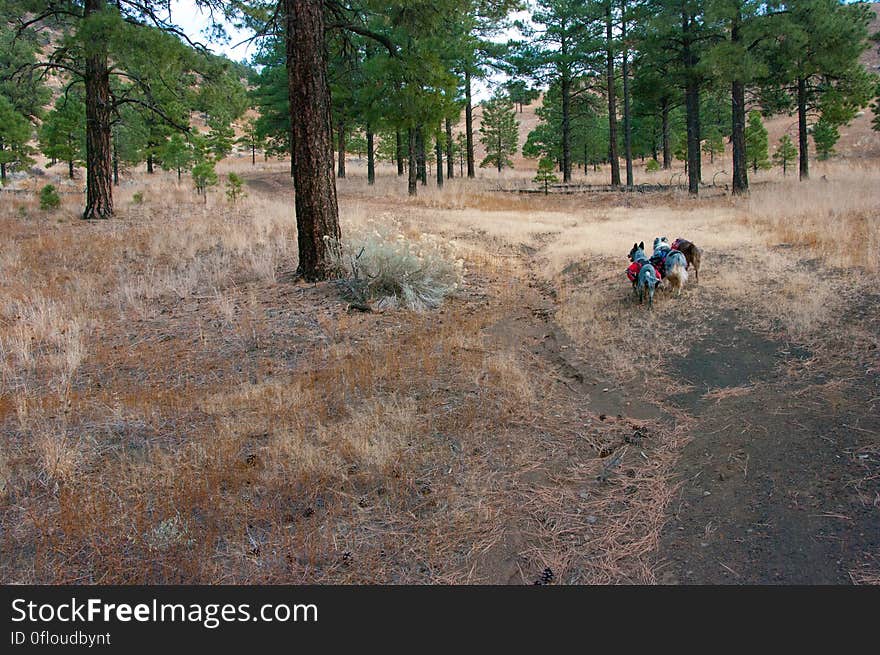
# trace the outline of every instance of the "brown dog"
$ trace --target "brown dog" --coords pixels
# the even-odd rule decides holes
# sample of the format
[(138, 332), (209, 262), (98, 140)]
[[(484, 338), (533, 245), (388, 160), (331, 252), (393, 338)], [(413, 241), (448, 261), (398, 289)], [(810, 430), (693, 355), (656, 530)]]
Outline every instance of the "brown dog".
[(693, 267), (694, 271), (695, 282), (699, 282), (698, 277), (701, 259), (701, 251), (696, 245), (691, 242), (681, 238), (677, 238), (672, 244), (672, 248), (679, 251), (684, 255), (687, 262), (688, 268)]

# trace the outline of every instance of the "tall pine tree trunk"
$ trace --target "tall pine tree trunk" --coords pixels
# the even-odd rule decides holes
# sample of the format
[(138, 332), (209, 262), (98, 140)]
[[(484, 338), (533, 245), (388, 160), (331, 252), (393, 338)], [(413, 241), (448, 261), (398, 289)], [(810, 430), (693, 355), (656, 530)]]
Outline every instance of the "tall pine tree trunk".
[(374, 135), (372, 131), (372, 127), (368, 125), (366, 129), (368, 168), (368, 184), (372, 186), (375, 182), (375, 158), (374, 139)]
[(436, 173), (437, 184), (438, 188), (442, 187), (444, 182), (443, 173), (443, 150), (439, 132), (438, 131), (435, 143)]
[(689, 193), (696, 195), (699, 190), (701, 163), (701, 144), (699, 108), (700, 100), (699, 86), (694, 80), (688, 79), (686, 93), (686, 114), (688, 187)]
[(411, 127), (408, 131), (408, 193), (411, 197), (417, 195), (417, 182), (418, 174), (416, 158), (416, 130)]
[(331, 99), (328, 81), (324, 34), (324, 4), (322, 0), (283, 0), (287, 24), (286, 37), (286, 57), (289, 85), (289, 93), (292, 122), (292, 148), (299, 257), (298, 273), (308, 281), (326, 279), (332, 272), (331, 258), (340, 238), (337, 197), (334, 177), (331, 123)]
[(800, 180), (805, 180), (809, 178), (808, 139), (807, 116), (807, 90), (806, 79), (802, 77), (798, 79), (797, 97), (798, 113), (799, 166)]
[(465, 73), (465, 93), (466, 97), (465, 116), (466, 140), (467, 174), (468, 178), (475, 178), (474, 149), (472, 111), (471, 82), (470, 70), (466, 68)]
[(571, 138), (570, 105), (571, 83), (568, 75), (563, 75), (561, 82), (562, 104), (562, 164), (563, 182), (567, 183), (571, 181)]
[(747, 171), (745, 135), (745, 91), (744, 84), (739, 81), (733, 81), (731, 86), (732, 106), (732, 133), (731, 137), (733, 154), (733, 171), (732, 190), (734, 195), (748, 194), (749, 187)]
[(396, 144), (395, 154), (397, 166), (397, 176), (404, 176), (404, 150), (400, 130), (398, 129), (395, 133)]
[[(731, 85), (732, 119), (732, 133), (731, 138), (733, 154), (733, 170), (732, 191), (734, 195), (742, 195), (747, 193), (749, 188), (745, 147), (745, 84), (740, 80), (734, 79)], [(733, 18), (731, 28), (731, 42), (739, 45), (742, 41), (740, 12), (742, 7), (736, 6), (736, 14)]]
[(294, 143), (293, 127), (291, 126), (290, 132), (288, 136), (289, 140), (290, 162), (290, 173), (291, 179), (295, 177)]
[(611, 1), (607, 0), (605, 8), (606, 22), (606, 50), (607, 60), (606, 65), (608, 109), (609, 115), (609, 156), (611, 168), (611, 186), (620, 186), (620, 176), (617, 137), (617, 119), (614, 62), (612, 10)]
[(338, 126), (338, 141), (337, 145), (338, 149), (338, 164), (337, 177), (342, 178), (346, 177), (345, 141), (345, 125), (341, 119)]
[(446, 144), (446, 158), (447, 168), (446, 175), (448, 179), (454, 179), (454, 161), (453, 152), (452, 129), (452, 123), (450, 118), (445, 118)]
[(117, 140), (115, 132), (112, 135), (112, 149), (113, 183), (114, 187), (119, 185), (119, 164), (118, 155)]
[(692, 47), (692, 38), (693, 22), (686, 5), (682, 6), (683, 62), (686, 79), (685, 99), (686, 107), (687, 155), (688, 188), (689, 194), (698, 195), (701, 173), (701, 149), (700, 118), (699, 114), (700, 106), (700, 87), (696, 71), (696, 57)]
[(626, 44), (627, 34), (627, 23), (628, 19), (626, 14), (627, 4), (627, 0), (621, 0), (621, 14), (622, 62), (623, 89), (624, 101), (624, 144), (626, 172), (626, 185), (631, 188), (634, 184), (632, 150), (631, 110), (630, 105), (629, 73), (628, 49)]
[(664, 97), (662, 101), (661, 115), (662, 127), (662, 167), (667, 170), (671, 168), (672, 164), (672, 159), (670, 137), (669, 110), (669, 99)]
[(422, 185), (427, 185), (427, 166), (426, 147), (423, 128), (419, 126), (416, 131), (416, 155), (418, 171), (418, 177)]
[[(84, 220), (107, 219), (113, 216), (112, 175), (111, 122), (112, 104), (109, 77), (108, 55), (106, 45), (99, 42), (93, 42), (85, 62), (86, 145), (87, 191), (86, 205), (83, 215)], [(84, 16), (87, 21), (91, 15), (102, 11), (105, 6), (105, 0), (85, 0)]]
[[(147, 156), (146, 163), (146, 170), (148, 174), (154, 174), (154, 170), (153, 157), (152, 151), (150, 151)], [(149, 149), (153, 147), (148, 144)]]

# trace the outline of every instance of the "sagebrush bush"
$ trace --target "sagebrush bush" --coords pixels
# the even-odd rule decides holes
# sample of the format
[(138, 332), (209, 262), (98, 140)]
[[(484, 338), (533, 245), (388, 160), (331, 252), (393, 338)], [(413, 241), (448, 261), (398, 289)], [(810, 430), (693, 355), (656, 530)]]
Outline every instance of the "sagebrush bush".
[(379, 228), (351, 236), (336, 249), (336, 263), (347, 282), (348, 289), (360, 302), (375, 301), (381, 307), (403, 306), (417, 311), (440, 306), (446, 296), (454, 292), (462, 282), (464, 270), (463, 260), (454, 258), (450, 244), (432, 235), (423, 235), (417, 240), (411, 240), (399, 233)]

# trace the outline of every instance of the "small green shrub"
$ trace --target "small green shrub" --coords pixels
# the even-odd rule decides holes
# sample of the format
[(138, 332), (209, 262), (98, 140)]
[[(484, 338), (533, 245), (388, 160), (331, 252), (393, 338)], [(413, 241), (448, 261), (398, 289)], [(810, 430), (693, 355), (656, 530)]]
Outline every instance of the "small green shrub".
[(234, 204), (238, 199), (246, 196), (243, 190), (243, 186), (244, 180), (235, 173), (229, 173), (227, 177), (226, 188), (226, 193), (227, 199)]
[(645, 168), (646, 172), (651, 173), (660, 171), (660, 163), (656, 159), (652, 159), (648, 161), (648, 162)]
[(143, 192), (137, 192), (133, 194), (132, 198), (132, 202), (135, 204), (142, 204), (144, 200), (144, 196)]
[(39, 198), (40, 208), (43, 210), (49, 210), (58, 208), (61, 204), (61, 200), (54, 185), (47, 184), (39, 191)]
[(214, 167), (214, 160), (206, 159), (196, 164), (191, 171), (192, 176), (197, 193), (204, 195), (209, 187), (218, 184), (218, 177)]
[(558, 182), (558, 178), (554, 173), (554, 163), (552, 159), (548, 158), (542, 158), (539, 162), (536, 177), (532, 180), (541, 185), (546, 196), (549, 192), (549, 186), (554, 183)]

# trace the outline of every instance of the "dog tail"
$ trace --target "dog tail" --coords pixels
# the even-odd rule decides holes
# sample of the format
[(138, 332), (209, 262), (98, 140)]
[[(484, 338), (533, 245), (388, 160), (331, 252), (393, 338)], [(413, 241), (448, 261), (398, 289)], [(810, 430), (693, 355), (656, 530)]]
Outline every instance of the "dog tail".
[(682, 287), (687, 281), (688, 277), (688, 273), (685, 265), (682, 265), (680, 262), (676, 261), (667, 277), (678, 281), (678, 287)]

